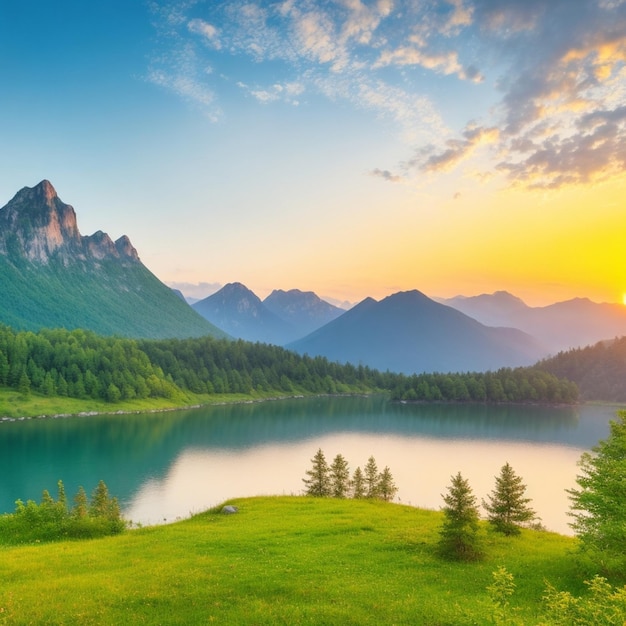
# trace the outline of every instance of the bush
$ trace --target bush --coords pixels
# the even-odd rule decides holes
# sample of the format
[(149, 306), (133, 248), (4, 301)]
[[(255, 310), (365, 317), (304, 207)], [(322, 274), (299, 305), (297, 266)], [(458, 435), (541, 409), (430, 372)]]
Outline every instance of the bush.
[(70, 511), (67, 506), (63, 483), (59, 481), (58, 486), (59, 492), (57, 501), (53, 499), (47, 490), (43, 491), (40, 504), (30, 500), (25, 503), (20, 500), (16, 500), (16, 509), (14, 513), (0, 516), (0, 542), (8, 545), (27, 543), (47, 542), (65, 539), (79, 539), (99, 537), (121, 533), (126, 527), (126, 521), (122, 518), (116, 498), (111, 498), (105, 485), (102, 480), (94, 492), (91, 503), (88, 503), (82, 486), (74, 499), (75, 505)]

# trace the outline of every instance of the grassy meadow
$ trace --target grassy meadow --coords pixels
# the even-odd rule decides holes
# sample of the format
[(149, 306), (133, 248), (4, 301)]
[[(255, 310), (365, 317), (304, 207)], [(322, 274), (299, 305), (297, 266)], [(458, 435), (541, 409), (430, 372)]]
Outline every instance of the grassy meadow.
[(506, 613), (519, 624), (540, 624), (546, 582), (575, 594), (583, 593), (585, 573), (580, 571), (573, 537), (525, 529), (520, 536), (505, 537), (483, 527), (487, 558), (477, 564), (442, 561), (435, 550), (443, 513), (377, 501), (290, 497), (261, 497), (233, 500), (240, 512), (229, 515), (220, 512), (221, 507), (173, 524), (134, 529), (117, 536), (91, 540), (0, 547), (0, 624), (197, 624), (220, 623), (266, 625), (287, 624), (378, 625), (406, 624), (458, 626), (493, 623), (493, 605), (486, 590), (496, 569), (503, 565), (514, 576), (516, 588)]
[(186, 392), (172, 399), (164, 398), (152, 398), (125, 400), (113, 403), (95, 399), (80, 399), (63, 396), (47, 396), (31, 392), (26, 397), (15, 390), (0, 386), (0, 419), (5, 418), (16, 419), (32, 417), (63, 415), (77, 415), (87, 413), (111, 413), (122, 412), (126, 413), (171, 410), (193, 406), (254, 401), (277, 397), (276, 393), (255, 392), (248, 394), (197, 394), (190, 392)]

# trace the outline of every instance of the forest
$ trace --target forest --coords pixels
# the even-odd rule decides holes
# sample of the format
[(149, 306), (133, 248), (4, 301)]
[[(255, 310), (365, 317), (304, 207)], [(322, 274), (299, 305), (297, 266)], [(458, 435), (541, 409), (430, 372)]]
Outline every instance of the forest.
[(626, 336), (612, 340), (600, 342), (594, 345), (562, 352), (551, 358), (539, 362), (538, 367), (558, 377), (563, 377), (576, 382), (579, 388), (581, 399), (587, 401), (626, 402)]
[(273, 345), (204, 337), (200, 338), (157, 340), (104, 337), (85, 330), (44, 329), (37, 332), (18, 331), (0, 324), (0, 385), (14, 389), (25, 395), (35, 392), (43, 395), (102, 400), (113, 403), (136, 398), (155, 398), (184, 399), (186, 393), (201, 394), (324, 394), (386, 392), (395, 401), (526, 402), (573, 403), (578, 400), (577, 384), (539, 367), (503, 368), (495, 372), (473, 373), (441, 373), (406, 375), (379, 371), (360, 365), (340, 364), (321, 357), (302, 356)]

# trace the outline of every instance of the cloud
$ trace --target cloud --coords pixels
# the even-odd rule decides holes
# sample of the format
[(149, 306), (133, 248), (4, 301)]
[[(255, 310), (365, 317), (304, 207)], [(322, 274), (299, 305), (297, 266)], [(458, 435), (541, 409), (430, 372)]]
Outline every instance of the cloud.
[[(626, 130), (622, 112), (626, 102), (626, 4), (622, 2), (552, 0), (548, 4), (542, 0), (475, 0), (473, 15), (476, 24), (481, 24), (481, 46), (499, 60), (500, 74), (497, 84), (502, 95), (499, 103), (488, 111), (490, 125), (498, 128), (497, 140), (493, 144), (494, 170), (504, 175), (511, 185), (533, 188), (557, 188), (563, 185), (588, 183), (615, 175), (623, 168), (626, 145)], [(451, 169), (470, 156), (476, 145), (464, 130), (460, 137), (446, 140), (421, 151), (412, 163), (424, 171), (443, 171)]]
[(436, 54), (425, 52), (415, 47), (398, 47), (391, 51), (388, 50), (381, 53), (380, 57), (373, 66), (374, 69), (391, 65), (403, 66), (406, 65), (418, 65), (424, 68), (448, 75), (453, 74), (463, 80), (471, 80), (474, 82), (482, 82), (484, 79), (478, 70), (472, 67), (467, 70), (461, 66), (458, 60), (458, 53), (451, 51), (440, 54)]
[(497, 142), (499, 135), (499, 131), (496, 127), (487, 128), (471, 126), (466, 128), (462, 135), (462, 139), (449, 139), (446, 143), (446, 149), (442, 152), (430, 154), (424, 159), (417, 158), (412, 164), (419, 163), (421, 168), (426, 172), (447, 171), (456, 166), (459, 162), (468, 158), (479, 146), (491, 144)]
[(395, 183), (403, 181), (403, 177), (399, 175), (395, 175), (388, 170), (382, 170), (378, 168), (373, 169), (375, 170), (370, 171), (370, 175), (375, 177), (379, 177), (387, 181)]
[(582, 184), (603, 180), (613, 175), (622, 173), (626, 168), (626, 105), (612, 111), (595, 111), (581, 117), (577, 123), (578, 131), (565, 138), (555, 135), (550, 136), (537, 144), (525, 145), (518, 150), (520, 156), (518, 160), (503, 161), (497, 166), (514, 182), (533, 188), (557, 188), (565, 184)]
[(263, 104), (267, 104), (278, 101), (282, 101), (295, 106), (299, 104), (298, 98), (304, 91), (304, 86), (299, 83), (287, 83), (281, 84), (277, 83), (265, 88), (254, 88), (240, 82), (238, 85), (241, 89), (247, 92), (251, 95), (258, 101)]
[[(626, 104), (626, 2), (619, 0), (374, 0), (213, 0), (207, 3), (189, 2), (152, 5), (161, 47), (153, 57), (147, 79), (204, 108), (211, 119), (220, 118), (223, 84), (239, 85), (241, 94), (266, 106), (279, 103), (309, 104), (320, 94), (332, 102), (342, 100), (396, 126), (398, 136), (415, 144), (414, 157), (404, 163), (416, 174), (447, 172), (474, 158), (487, 170), (501, 175), (512, 185), (549, 188), (601, 179), (620, 170), (626, 143), (625, 120), (618, 114)], [(388, 170), (373, 169), (379, 176)]]
[[(177, 82), (195, 86), (195, 93), (215, 95), (220, 90), (202, 67), (216, 67), (215, 75), (241, 86), (260, 103), (269, 104), (285, 100), (285, 92), (275, 86), (299, 85), (298, 102), (308, 94), (322, 94), (332, 100), (345, 99), (360, 108), (371, 110), (382, 118), (394, 121), (405, 138), (431, 140), (433, 133), (449, 133), (427, 92), (406, 87), (401, 72), (414, 64), (436, 75), (447, 75), (478, 82), (483, 78), (475, 64), (463, 62), (451, 44), (432, 46), (428, 43), (418, 46), (417, 41), (431, 42), (438, 34), (445, 40), (471, 23), (472, 7), (463, 0), (438, 0), (443, 8), (441, 18), (434, 22), (430, 19), (428, 32), (418, 32), (429, 13), (424, 6), (411, 0), (336, 0), (329, 2), (318, 0), (284, 0), (277, 2), (258, 0), (217, 0), (207, 4), (190, 2), (175, 9), (158, 8), (153, 11), (159, 17), (165, 52), (156, 55), (149, 79), (182, 95), (184, 91), (176, 87)], [(184, 49), (193, 48), (195, 64), (180, 65), (176, 60)], [(215, 97), (209, 104), (212, 109), (220, 100)]]
[(221, 49), (221, 44), (218, 37), (219, 32), (216, 27), (201, 19), (195, 18), (188, 22), (187, 26), (190, 32), (202, 35), (211, 46), (218, 50)]

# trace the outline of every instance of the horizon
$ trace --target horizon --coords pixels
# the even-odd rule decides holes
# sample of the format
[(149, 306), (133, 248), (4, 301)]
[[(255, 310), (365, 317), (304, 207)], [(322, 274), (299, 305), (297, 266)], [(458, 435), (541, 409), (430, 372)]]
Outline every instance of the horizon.
[(508, 292), (534, 307), (579, 298), (626, 305), (626, 265), (623, 252), (626, 133), (626, 3), (593, 0), (540, 2), (465, 0), (347, 2), (242, 0), (125, 2), (114, 0), (101, 6), (71, 0), (59, 6), (38, 0), (3, 7), (0, 34), (5, 89), (0, 129), (6, 149), (0, 156), (0, 207), (20, 189), (50, 179), (63, 201), (75, 207), (82, 233), (109, 232), (114, 239), (127, 234), (145, 264), (162, 282), (195, 291), (239, 281), (263, 299), (275, 288), (310, 290), (327, 301), (356, 303), (416, 289), (434, 299)]

